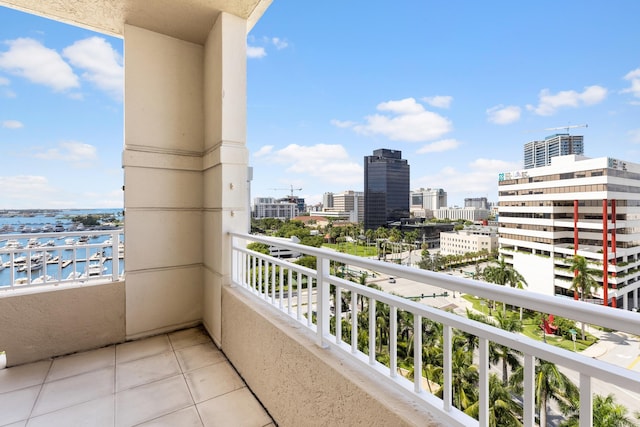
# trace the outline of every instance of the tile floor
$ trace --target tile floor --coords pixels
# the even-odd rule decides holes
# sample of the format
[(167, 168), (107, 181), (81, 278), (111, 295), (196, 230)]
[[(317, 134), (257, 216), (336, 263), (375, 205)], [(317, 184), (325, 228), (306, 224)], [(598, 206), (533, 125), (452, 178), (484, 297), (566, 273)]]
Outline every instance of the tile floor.
[(158, 336), (58, 358), (0, 370), (0, 426), (20, 427), (95, 426), (234, 426), (260, 427), (276, 425), (202, 328), (192, 328)]

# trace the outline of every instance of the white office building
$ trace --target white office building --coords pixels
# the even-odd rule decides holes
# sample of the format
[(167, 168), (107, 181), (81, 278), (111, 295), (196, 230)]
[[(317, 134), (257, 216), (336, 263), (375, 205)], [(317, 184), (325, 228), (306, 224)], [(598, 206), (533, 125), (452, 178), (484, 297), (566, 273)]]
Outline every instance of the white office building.
[(631, 309), (638, 306), (638, 293), (640, 270), (640, 165), (611, 158), (590, 158), (574, 155), (554, 157), (550, 166), (499, 174), (499, 238), (500, 252), (525, 278), (530, 290), (547, 294), (574, 297), (574, 293), (570, 290), (573, 274), (567, 267), (575, 253), (589, 260), (589, 267), (600, 272), (597, 279), (601, 286), (594, 296), (594, 301)]
[(447, 206), (447, 194), (442, 188), (419, 188), (421, 189), (410, 191), (410, 212), (413, 217), (420, 218), (433, 218), (433, 211)]
[(275, 218), (283, 220), (291, 219), (299, 215), (298, 204), (269, 197), (258, 197), (254, 199), (252, 214), (253, 219), (271, 218)]
[(472, 252), (480, 252), (484, 250), (491, 252), (498, 248), (498, 236), (496, 227), (474, 227), (457, 231), (443, 232), (440, 233), (440, 253), (444, 255), (461, 255)]
[(325, 203), (324, 210), (329, 216), (335, 215), (335, 216), (347, 219), (351, 222), (358, 223), (364, 221), (364, 192), (350, 190), (340, 193), (324, 193), (323, 198), (323, 202)]
[(435, 219), (448, 219), (453, 221), (460, 220), (470, 221), (474, 222), (488, 219), (490, 212), (488, 209), (469, 208), (453, 207), (445, 207), (433, 211)]

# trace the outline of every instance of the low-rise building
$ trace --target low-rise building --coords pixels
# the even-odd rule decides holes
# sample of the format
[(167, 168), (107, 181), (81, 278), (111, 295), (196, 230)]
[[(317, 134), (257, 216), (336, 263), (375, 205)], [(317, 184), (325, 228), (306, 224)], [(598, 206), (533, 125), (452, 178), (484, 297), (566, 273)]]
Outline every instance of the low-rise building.
[(471, 252), (480, 252), (484, 250), (491, 252), (498, 249), (498, 236), (496, 227), (475, 227), (466, 228), (462, 230), (445, 232), (440, 233), (440, 253), (444, 255), (462, 255)]

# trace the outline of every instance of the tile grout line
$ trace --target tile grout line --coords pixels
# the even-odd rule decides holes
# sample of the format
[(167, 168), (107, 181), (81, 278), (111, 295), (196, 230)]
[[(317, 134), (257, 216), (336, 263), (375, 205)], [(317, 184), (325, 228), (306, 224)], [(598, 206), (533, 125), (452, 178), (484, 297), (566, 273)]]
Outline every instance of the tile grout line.
[(50, 363), (47, 372), (44, 377), (37, 395), (26, 419), (27, 423), (31, 420), (32, 415), (36, 405), (38, 402), (47, 379), (51, 371), (53, 364), (53, 359), (50, 359)]

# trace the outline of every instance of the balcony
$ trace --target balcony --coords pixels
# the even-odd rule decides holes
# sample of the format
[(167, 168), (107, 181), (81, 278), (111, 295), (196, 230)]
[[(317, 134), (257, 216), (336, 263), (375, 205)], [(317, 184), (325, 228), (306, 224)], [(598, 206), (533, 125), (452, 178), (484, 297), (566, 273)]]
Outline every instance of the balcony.
[[(579, 373), (582, 425), (590, 425), (591, 395), (601, 379), (629, 391), (640, 388), (639, 372), (610, 365), (586, 356), (555, 348), (481, 324), (467, 318), (345, 281), (331, 272), (329, 264), (338, 262), (449, 291), (461, 292), (545, 312), (553, 311), (579, 321), (598, 322), (603, 326), (640, 335), (640, 323), (636, 314), (528, 293), (311, 248), (293, 247), (318, 258), (315, 268), (305, 268), (247, 250), (245, 243), (252, 240), (278, 245), (276, 240), (245, 235), (248, 219), (248, 152), (246, 148), (246, 32), (270, 4), (266, 0), (211, 1), (159, 1), (144, 9), (134, 0), (34, 2), (30, 0), (0, 0), (2, 4), (123, 37), (126, 43), (124, 104), (125, 118), (123, 161), (126, 250), (126, 274), (104, 280), (72, 281), (0, 292), (0, 351), (5, 351), (9, 370), (2, 370), (2, 388), (12, 376), (19, 385), (0, 389), (0, 405), (6, 405), (8, 393), (34, 388), (21, 404), (32, 409), (2, 422), (23, 424), (59, 410), (83, 420), (88, 401), (69, 400), (55, 404), (32, 400), (36, 389), (44, 400), (62, 379), (57, 366), (75, 365), (74, 379), (96, 371), (91, 352), (109, 352), (105, 375), (114, 380), (103, 394), (97, 381), (90, 381), (86, 395), (115, 402), (115, 414), (105, 425), (130, 425), (183, 411), (203, 415), (188, 378), (190, 371), (180, 364), (180, 350), (174, 346), (173, 332), (202, 327), (276, 423), (283, 426), (316, 425), (488, 425), (489, 391), (488, 349), (494, 342), (519, 351), (524, 355), (523, 423), (534, 426), (533, 377), (536, 359), (546, 359)], [(378, 302), (384, 311), (408, 314), (416, 331), (428, 320), (442, 325), (444, 379), (441, 399), (430, 392), (421, 377), (422, 334), (413, 334), (414, 379), (410, 380), (397, 373), (398, 357), (381, 360), (376, 356)], [(480, 402), (477, 422), (452, 405), (452, 343), (458, 331), (477, 336)], [(117, 360), (120, 350), (149, 340), (165, 341), (166, 358), (177, 360), (167, 377), (121, 390), (117, 374), (126, 362)], [(360, 303), (370, 306), (367, 326), (348, 327), (362, 332), (364, 346), (345, 340), (340, 319), (361, 311)], [(152, 403), (149, 415), (126, 418), (119, 410), (133, 388), (144, 391), (137, 398)], [(182, 382), (167, 388), (184, 395), (179, 406), (164, 407), (165, 391), (156, 395), (148, 385), (165, 381)], [(346, 309), (330, 303), (336, 291), (358, 303)], [(156, 371), (152, 355), (129, 361), (142, 361), (139, 371)], [(247, 410), (225, 405), (232, 414), (250, 418)], [(282, 283), (300, 279), (299, 294)], [(261, 414), (251, 426), (271, 423)], [(28, 368), (35, 366), (50, 373), (36, 375)], [(392, 338), (394, 325), (390, 321), (384, 332)]]
[[(271, 422), (267, 411), (279, 425), (299, 425), (310, 419), (322, 419), (324, 424), (354, 422), (375, 425), (488, 425), (490, 398), (489, 348), (493, 342), (520, 351), (525, 373), (523, 394), (515, 400), (522, 402), (524, 426), (536, 425), (534, 373), (537, 359), (549, 361), (561, 366), (580, 386), (580, 416), (583, 421), (591, 418), (592, 393), (601, 393), (602, 382), (625, 390), (630, 397), (640, 387), (640, 373), (570, 351), (560, 349), (449, 312), (343, 279), (331, 265), (344, 264), (350, 271), (375, 272), (378, 278), (392, 277), (413, 282), (427, 293), (435, 290), (464, 293), (575, 319), (639, 335), (640, 323), (637, 314), (473, 281), (466, 279), (289, 243), (278, 239), (233, 233), (228, 253), (231, 281), (222, 291), (222, 343), (218, 345), (228, 360), (226, 372), (238, 371), (234, 391), (247, 386), (255, 395), (256, 421), (247, 425), (265, 425)], [(224, 357), (203, 330), (196, 328), (129, 341), (122, 331), (99, 345), (82, 341), (84, 347), (97, 350), (56, 358), (41, 357), (37, 361), (0, 371), (5, 385), (1, 396), (22, 402), (14, 408), (28, 408), (6, 422), (29, 420), (34, 423), (60, 419), (61, 425), (96, 409), (111, 414), (104, 425), (129, 425), (162, 417), (200, 416), (201, 422), (208, 425), (203, 415), (210, 404), (196, 397), (197, 393), (214, 394), (220, 377), (206, 379), (200, 392), (190, 374), (192, 367), (183, 358), (184, 347), (206, 343), (202, 364), (215, 364)], [(11, 364), (12, 356), (33, 353), (33, 342), (46, 349), (64, 333), (75, 343), (84, 332), (69, 324), (45, 325), (66, 318), (69, 314), (40, 312), (33, 321), (23, 311), (34, 305), (11, 296), (15, 292), (6, 291), (0, 300), (0, 317), (9, 330), (23, 322), (21, 333), (13, 341), (5, 339), (6, 331), (0, 332), (0, 342)], [(428, 320), (442, 325), (444, 383), (435, 385), (421, 375), (406, 377), (406, 370), (401, 369), (399, 339), (407, 314), (415, 331)], [(456, 333), (461, 331), (478, 338), (478, 346), (473, 360), (479, 374), (480, 405), (479, 422), (456, 408), (452, 354)], [(98, 285), (76, 287), (72, 284), (48, 285), (21, 297), (46, 298), (56, 294), (58, 305), (72, 305), (78, 296), (66, 300), (65, 292), (98, 288), (120, 290), (121, 282), (104, 282)], [(315, 270), (247, 249), (247, 242), (258, 242), (317, 257)], [(84, 397), (73, 395), (58, 402), (51, 390), (93, 375), (106, 375), (114, 388), (102, 389), (97, 381), (88, 384)], [(115, 310), (119, 299), (86, 294), (81, 303), (90, 305), (90, 310), (73, 313), (81, 323)], [(413, 334), (413, 372), (424, 372), (422, 361), (427, 348), (424, 334)], [(154, 398), (155, 385), (182, 395), (173, 406)], [(139, 401), (148, 402), (150, 412), (131, 414), (126, 404), (134, 390)], [(389, 337), (389, 359), (380, 358), (381, 333)], [(108, 329), (124, 328), (122, 316), (110, 318)], [(68, 354), (79, 350), (70, 344), (56, 354)], [(135, 382), (145, 372), (156, 373), (160, 376)], [(119, 355), (139, 347), (141, 352), (128, 358)], [(365, 327), (357, 321), (360, 312), (369, 318)], [(240, 412), (230, 403), (230, 416)], [(441, 388), (440, 398), (429, 387)], [(38, 334), (38, 327), (47, 330), (48, 334)], [(42, 370), (37, 376), (31, 369)], [(389, 321), (380, 323), (381, 315)], [(99, 304), (91, 305), (97, 296)]]

